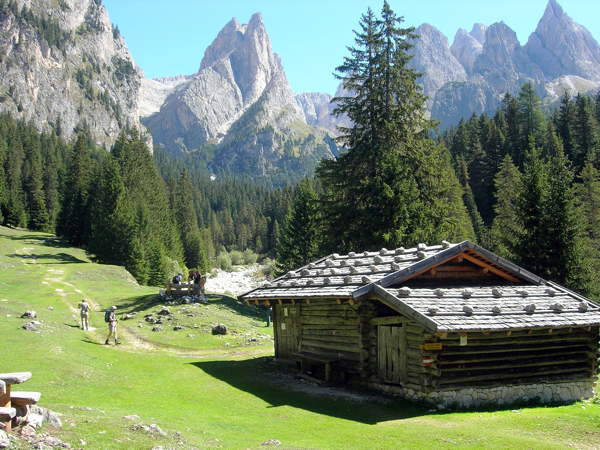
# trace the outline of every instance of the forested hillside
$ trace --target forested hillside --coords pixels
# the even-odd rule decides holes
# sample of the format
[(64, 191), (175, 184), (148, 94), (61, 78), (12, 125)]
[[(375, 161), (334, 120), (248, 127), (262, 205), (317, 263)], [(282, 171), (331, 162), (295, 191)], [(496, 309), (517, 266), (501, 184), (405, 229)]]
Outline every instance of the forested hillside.
[(86, 248), (96, 256), (100, 262), (123, 265), (142, 283), (161, 284), (184, 266), (207, 271), (218, 252), (251, 249), (266, 255), (273, 254), (279, 228), (286, 213), (293, 188), (276, 189), (233, 179), (213, 180), (199, 169), (183, 160), (172, 161), (159, 151), (154, 159), (147, 146), (135, 131), (120, 136), (110, 153), (94, 145), (84, 129), (74, 141), (68, 144), (54, 133), (40, 133), (32, 126), (3, 115), (0, 119), (0, 220), (3, 225), (25, 227), (33, 230), (55, 232), (72, 244)]
[(575, 99), (565, 93), (558, 108), (546, 113), (542, 112), (540, 100), (530, 84), (524, 84), (517, 98), (507, 94), (501, 106), (493, 117), (484, 115), (461, 122), (458, 127), (445, 133), (441, 140), (450, 149), (465, 192), (464, 196), (479, 242), (504, 256), (518, 261), (536, 273), (578, 289), (598, 294), (598, 274), (600, 267), (600, 95), (594, 97), (578, 95)]

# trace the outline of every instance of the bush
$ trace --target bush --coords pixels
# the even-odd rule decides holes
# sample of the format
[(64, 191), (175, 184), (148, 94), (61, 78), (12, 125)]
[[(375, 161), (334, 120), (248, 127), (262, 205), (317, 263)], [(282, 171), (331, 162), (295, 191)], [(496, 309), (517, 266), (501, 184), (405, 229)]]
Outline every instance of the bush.
[(276, 272), (277, 266), (277, 264), (275, 260), (269, 258), (265, 258), (262, 263), (261, 271), (264, 276), (268, 279), (272, 279), (274, 276)]
[(258, 259), (258, 255), (250, 249), (246, 249), (243, 253), (244, 264), (249, 265), (254, 264), (256, 263)]
[(224, 252), (220, 252), (216, 259), (216, 265), (221, 269), (227, 271), (231, 271), (232, 269), (232, 263), (231, 258), (228, 253)]
[(234, 265), (240, 265), (244, 264), (244, 256), (242, 252), (236, 250), (232, 250), (234, 251), (231, 251), (229, 255), (230, 255), (231, 263)]

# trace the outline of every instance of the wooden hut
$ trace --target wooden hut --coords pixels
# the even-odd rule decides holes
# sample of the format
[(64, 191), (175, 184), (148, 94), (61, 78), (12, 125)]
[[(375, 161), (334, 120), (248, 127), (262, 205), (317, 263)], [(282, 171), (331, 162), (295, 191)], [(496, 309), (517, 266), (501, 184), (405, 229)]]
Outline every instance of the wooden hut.
[(416, 248), (330, 255), (240, 296), (245, 302), (272, 306), (275, 335), (275, 356), (278, 361), (291, 362), (309, 376), (327, 381), (358, 383), (413, 399), (448, 406), (470, 407), (487, 404), (507, 404), (520, 401), (565, 402), (591, 397), (597, 377), (600, 306), (576, 293), (537, 276), (466, 240), (460, 244), (420, 245)]

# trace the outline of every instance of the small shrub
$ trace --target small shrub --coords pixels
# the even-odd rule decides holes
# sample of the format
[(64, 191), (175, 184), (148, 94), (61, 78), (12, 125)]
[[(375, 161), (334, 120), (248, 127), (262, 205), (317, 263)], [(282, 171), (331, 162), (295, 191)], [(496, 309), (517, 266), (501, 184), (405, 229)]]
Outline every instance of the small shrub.
[(223, 270), (227, 271), (231, 271), (232, 269), (232, 264), (231, 257), (225, 252), (220, 252), (216, 259), (216, 265)]
[(250, 249), (248, 249), (243, 252), (244, 265), (249, 265), (254, 264), (256, 263), (258, 259), (258, 255), (253, 251)]
[(230, 252), (231, 263), (234, 265), (240, 265), (244, 264), (244, 256), (242, 252), (235, 250), (234, 250)]
[(276, 261), (270, 258), (265, 258), (262, 263), (262, 265), (260, 271), (267, 279), (272, 279), (276, 273), (277, 265)]

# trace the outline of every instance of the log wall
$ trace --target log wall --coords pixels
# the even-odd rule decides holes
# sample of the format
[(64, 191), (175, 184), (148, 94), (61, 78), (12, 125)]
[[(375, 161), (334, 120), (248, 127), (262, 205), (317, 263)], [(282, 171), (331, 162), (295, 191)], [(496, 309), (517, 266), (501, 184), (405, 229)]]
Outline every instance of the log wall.
[(442, 350), (431, 352), (438, 375), (435, 384), (438, 390), (480, 386), (490, 386), (504, 384), (521, 384), (576, 380), (591, 380), (596, 376), (598, 352), (598, 327), (593, 328), (553, 329), (542, 329), (505, 332), (463, 334), (462, 343), (460, 334), (454, 333), (438, 336), (428, 342), (442, 343)]

